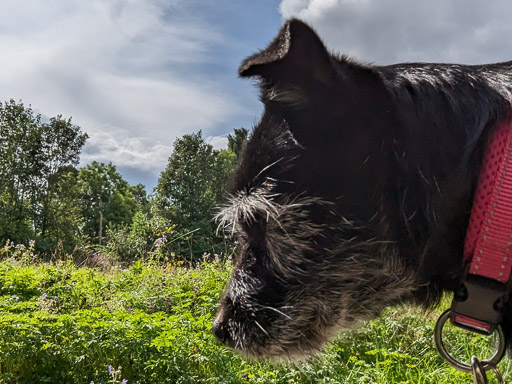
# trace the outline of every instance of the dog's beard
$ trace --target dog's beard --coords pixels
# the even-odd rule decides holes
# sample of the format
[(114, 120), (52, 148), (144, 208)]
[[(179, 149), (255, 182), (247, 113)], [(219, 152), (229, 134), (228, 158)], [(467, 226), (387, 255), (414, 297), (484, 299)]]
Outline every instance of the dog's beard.
[[(335, 211), (334, 204), (316, 198), (298, 197), (275, 204), (277, 196), (266, 194), (260, 190), (254, 195), (240, 195), (231, 199), (231, 205), (225, 208), (219, 216), (220, 224), (235, 226), (235, 232), (254, 224), (257, 218), (266, 218), (264, 241), (258, 248), (264, 250), (263, 254), (250, 250), (254, 245), (248, 233), (239, 233), (246, 243), (242, 248), (240, 259), (222, 302), (232, 307), (223, 314), (232, 347), (243, 355), (255, 357), (294, 358), (307, 356), (319, 351), (342, 329), (351, 328), (362, 321), (377, 317), (383, 309), (409, 299), (417, 285), (415, 272), (402, 261), (394, 243), (365, 235), (367, 228), (340, 217)], [(316, 208), (338, 217), (337, 226), (313, 223), (309, 218)], [(251, 272), (252, 264), (258, 264), (258, 276)], [(274, 291), (276, 285), (267, 282), (273, 280), (282, 291)], [(265, 297), (265, 301), (260, 301), (257, 297)], [(251, 261), (246, 255), (252, 252)], [(329, 248), (321, 247), (329, 243)], [(380, 219), (375, 215), (374, 220)]]

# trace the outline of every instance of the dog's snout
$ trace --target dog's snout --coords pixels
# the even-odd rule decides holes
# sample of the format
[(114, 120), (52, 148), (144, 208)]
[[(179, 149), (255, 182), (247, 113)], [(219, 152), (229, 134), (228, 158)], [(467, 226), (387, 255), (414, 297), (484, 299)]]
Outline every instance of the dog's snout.
[(232, 339), (232, 335), (230, 333), (228, 325), (228, 321), (230, 317), (230, 308), (232, 307), (225, 302), (229, 300), (225, 300), (224, 307), (221, 307), (213, 324), (211, 330), (214, 336), (222, 343), (228, 346), (232, 347), (233, 343)]
[(212, 331), (213, 335), (222, 343), (226, 345), (229, 338), (229, 332), (227, 329), (226, 325), (224, 324), (220, 321), (216, 320), (213, 324), (212, 327)]

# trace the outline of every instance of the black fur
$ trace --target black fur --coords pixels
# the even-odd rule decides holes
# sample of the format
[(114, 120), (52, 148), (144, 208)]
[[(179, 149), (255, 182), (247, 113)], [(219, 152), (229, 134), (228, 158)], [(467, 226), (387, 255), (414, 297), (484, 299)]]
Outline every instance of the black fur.
[[(314, 332), (279, 315), (287, 305), (305, 305), (292, 293), (319, 290), (326, 296), (334, 296), (322, 280), (329, 281), (333, 291), (348, 303), (357, 298), (361, 306), (370, 306), (369, 292), (386, 292), (390, 284), (397, 285), (385, 306), (403, 302), (414, 302), (430, 306), (438, 301), (443, 291), (458, 289), (463, 271), (462, 256), (464, 239), (483, 154), (489, 135), (500, 123), (509, 120), (512, 85), (512, 62), (475, 66), (448, 64), (412, 63), (383, 66), (367, 65), (330, 54), (316, 34), (305, 24), (295, 19), (287, 22), (269, 47), (245, 60), (240, 69), (241, 77), (258, 77), (265, 111), (248, 142), (234, 180), (233, 197), (219, 217), (222, 223), (233, 225), (241, 243), (241, 252), (233, 278), (225, 293), (214, 329), (215, 335), (230, 345), (254, 355), (291, 354), (316, 349), (331, 336), (330, 331)], [(314, 311), (306, 313), (326, 329), (378, 314), (381, 309), (341, 307), (325, 298), (309, 298), (317, 311), (327, 304), (336, 308), (314, 317)], [(355, 283), (346, 267), (352, 259), (369, 267), (354, 272), (362, 276), (385, 262), (389, 256), (397, 266), (397, 279), (392, 282), (368, 275), (372, 285), (366, 293), (359, 280)], [(287, 223), (285, 233), (269, 219), (270, 212), (257, 204), (276, 204), (276, 221), (287, 219), (284, 206), (307, 197), (308, 203), (301, 206), (304, 227)], [(276, 251), (268, 239), (288, 237), (296, 241), (297, 252)], [(318, 344), (298, 339), (287, 344), (278, 333), (295, 328), (311, 339), (318, 338)], [(509, 340), (512, 328), (512, 310), (509, 301), (504, 324)], [(254, 306), (272, 307), (270, 313), (260, 314)], [(307, 240), (300, 236), (305, 228), (312, 231)], [(357, 287), (358, 292), (343, 292), (345, 283), (348, 291)], [(254, 199), (245, 206), (240, 199)], [(263, 331), (254, 329), (253, 319)], [(296, 307), (297, 317), (304, 315)]]

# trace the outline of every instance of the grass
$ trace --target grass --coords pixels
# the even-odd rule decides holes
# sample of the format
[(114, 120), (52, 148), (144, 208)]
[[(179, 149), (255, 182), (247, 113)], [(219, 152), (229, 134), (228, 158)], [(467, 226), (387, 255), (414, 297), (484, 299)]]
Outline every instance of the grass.
[[(117, 267), (107, 271), (85, 267), (77, 268), (69, 260), (51, 264), (35, 262), (26, 249), (0, 261), (0, 383), (80, 383), (84, 384), (127, 383), (392, 383), (471, 383), (471, 377), (447, 366), (434, 349), (432, 338), (437, 312), (429, 313), (413, 308), (388, 309), (380, 318), (366, 324), (360, 329), (342, 334), (319, 358), (292, 366), (277, 366), (264, 362), (247, 362), (215, 341), (209, 329), (213, 319), (218, 298), (233, 268), (229, 260), (205, 261), (195, 266), (184, 266), (177, 263), (161, 264), (139, 261), (124, 269)], [(469, 339), (465, 333), (453, 331), (446, 337), (457, 346), (461, 355), (479, 354), (489, 341), (485, 338)], [(504, 361), (499, 365), (506, 379), (511, 370), (510, 362)]]

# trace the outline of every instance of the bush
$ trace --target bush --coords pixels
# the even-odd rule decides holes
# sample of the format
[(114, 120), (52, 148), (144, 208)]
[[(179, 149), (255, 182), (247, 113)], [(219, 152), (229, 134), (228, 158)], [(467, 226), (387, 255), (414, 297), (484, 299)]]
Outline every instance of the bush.
[[(228, 257), (206, 255), (202, 262), (192, 265), (180, 260), (164, 263), (138, 260), (126, 269), (115, 267), (107, 272), (90, 268), (76, 268), (72, 262), (38, 263), (27, 247), (7, 244), (0, 252), (0, 383), (47, 383), (96, 384), (119, 383), (128, 379), (128, 384), (195, 383), (231, 384), (254, 383), (425, 383), (451, 383), (470, 382), (470, 377), (447, 366), (433, 348), (432, 337), (435, 315), (408, 308), (389, 309), (381, 318), (364, 325), (360, 330), (346, 333), (328, 347), (324, 356), (308, 362), (296, 362), (294, 366), (271, 365), (265, 362), (247, 362), (215, 341), (210, 330), (219, 297), (233, 266)], [(474, 342), (463, 336), (456, 336), (457, 344), (469, 351), (481, 342)], [(504, 375), (510, 374), (510, 361), (500, 363)]]
[(169, 233), (172, 230), (170, 225), (166, 227), (164, 219), (158, 216), (151, 217), (147, 214), (138, 211), (134, 216), (131, 225), (127, 227), (117, 228), (108, 228), (108, 241), (103, 250), (107, 255), (117, 260), (126, 261), (140, 260), (147, 257), (150, 252), (155, 246), (155, 242), (159, 243), (158, 238)]

